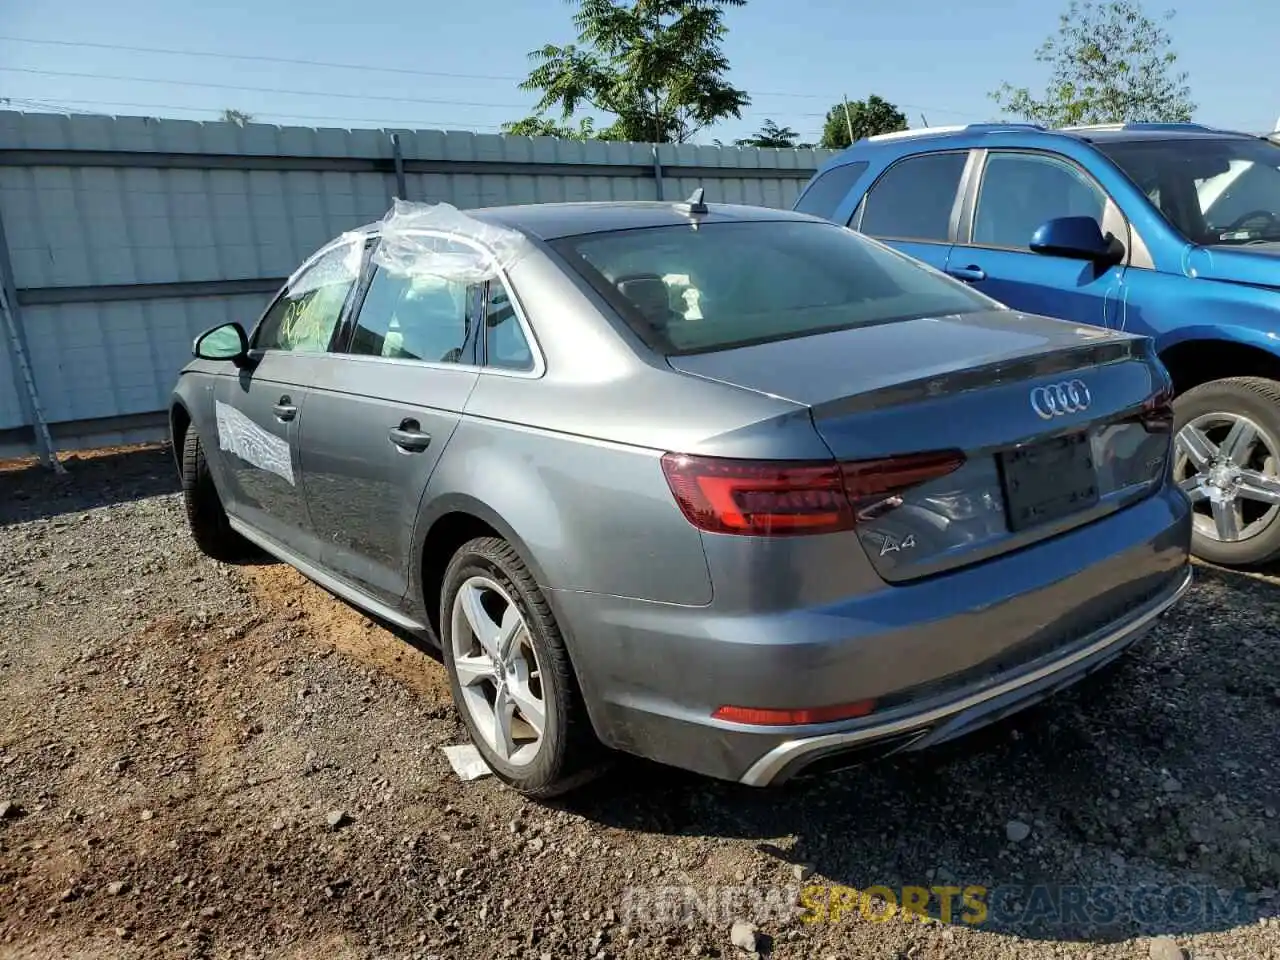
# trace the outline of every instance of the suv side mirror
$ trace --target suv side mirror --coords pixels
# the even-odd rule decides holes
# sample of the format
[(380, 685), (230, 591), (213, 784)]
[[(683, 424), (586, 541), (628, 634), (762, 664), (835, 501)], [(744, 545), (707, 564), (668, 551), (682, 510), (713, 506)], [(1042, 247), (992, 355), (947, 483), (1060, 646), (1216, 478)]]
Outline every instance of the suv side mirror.
[(219, 361), (230, 361), (240, 365), (244, 364), (248, 357), (248, 337), (243, 327), (237, 322), (230, 322), (207, 330), (197, 337), (193, 345), (193, 355), (199, 359)]
[(1104, 236), (1096, 220), (1090, 216), (1056, 218), (1048, 221), (1039, 227), (1033, 235), (1029, 246), (1033, 252), (1044, 255), (1099, 262), (1115, 263), (1123, 257), (1124, 249), (1120, 241), (1110, 234)]

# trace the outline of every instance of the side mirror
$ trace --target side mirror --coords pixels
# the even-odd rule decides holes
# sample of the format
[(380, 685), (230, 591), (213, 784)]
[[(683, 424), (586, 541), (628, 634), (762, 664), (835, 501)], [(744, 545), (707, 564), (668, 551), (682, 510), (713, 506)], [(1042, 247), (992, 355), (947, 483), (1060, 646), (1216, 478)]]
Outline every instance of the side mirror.
[(1095, 218), (1082, 216), (1056, 218), (1048, 221), (1038, 228), (1033, 235), (1029, 246), (1033, 252), (1044, 255), (1097, 262), (1116, 262), (1123, 257), (1123, 245), (1110, 233), (1104, 236)]
[(230, 361), (239, 365), (245, 362), (248, 356), (248, 337), (243, 327), (238, 322), (231, 322), (209, 329), (197, 337), (193, 345), (193, 355), (199, 359), (219, 361)]

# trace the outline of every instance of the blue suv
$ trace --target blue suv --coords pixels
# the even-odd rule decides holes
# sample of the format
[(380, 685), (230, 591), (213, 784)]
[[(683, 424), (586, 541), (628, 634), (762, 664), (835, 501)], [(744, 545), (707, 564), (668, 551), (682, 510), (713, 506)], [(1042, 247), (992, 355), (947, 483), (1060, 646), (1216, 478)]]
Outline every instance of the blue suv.
[(823, 166), (807, 184), (793, 207), (856, 229), (967, 283), (1014, 309), (1151, 336), (1176, 386), (1174, 476), (1194, 504), (1193, 551), (1204, 559), (1231, 566), (1255, 565), (1280, 556), (1280, 146), (1267, 138), (1190, 124), (1138, 123), (1059, 129), (1012, 122), (905, 131), (862, 139)]

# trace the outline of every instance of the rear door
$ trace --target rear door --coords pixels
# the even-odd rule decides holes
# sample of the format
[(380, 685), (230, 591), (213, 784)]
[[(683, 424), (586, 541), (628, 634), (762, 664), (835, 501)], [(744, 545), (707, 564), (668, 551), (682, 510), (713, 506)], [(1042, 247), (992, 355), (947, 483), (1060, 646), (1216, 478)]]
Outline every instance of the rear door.
[(1014, 309), (1097, 326), (1116, 326), (1123, 295), (1124, 263), (1104, 266), (1081, 260), (1033, 253), (1029, 246), (1033, 233), (1047, 221), (1058, 217), (1087, 216), (1095, 219), (1104, 233), (1111, 232), (1129, 247), (1128, 225), (1106, 192), (1085, 170), (1067, 158), (1046, 152), (1018, 150), (979, 151), (980, 176), (966, 198), (960, 241), (953, 247), (947, 271)]
[[(402, 276), (371, 264), (372, 272), (345, 342), (326, 379), (314, 385), (302, 438), (307, 502), (323, 547), (324, 566), (387, 605), (398, 605), (406, 591), (414, 524), (424, 490), (457, 425), (478, 377), (477, 349), (485, 286), (431, 276)], [(443, 251), (455, 244), (440, 237)]]
[(887, 243), (897, 249), (939, 270), (946, 269), (962, 206), (960, 189), (970, 154), (966, 149), (911, 156), (897, 161), (881, 174), (855, 209), (850, 224), (854, 229)]
[(322, 373), (344, 309), (355, 288), (359, 274), (360, 244), (348, 242), (329, 248), (296, 273), (262, 317), (251, 338), (251, 355), (257, 362), (234, 377), (217, 377), (214, 400), (219, 466), (228, 513), (290, 551), (314, 561), (320, 558), (301, 483), (300, 432), (310, 386)]

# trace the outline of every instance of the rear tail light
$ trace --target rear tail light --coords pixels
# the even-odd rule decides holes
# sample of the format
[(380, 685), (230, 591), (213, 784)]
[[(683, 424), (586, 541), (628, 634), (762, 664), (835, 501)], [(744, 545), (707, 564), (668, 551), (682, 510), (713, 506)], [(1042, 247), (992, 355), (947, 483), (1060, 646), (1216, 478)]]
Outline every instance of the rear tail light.
[(669, 453), (662, 457), (662, 467), (677, 503), (692, 525), (707, 532), (759, 536), (780, 536), (833, 532), (851, 529), (870, 512), (890, 509), (898, 503), (895, 497), (911, 487), (951, 473), (964, 463), (964, 455), (957, 450), (842, 463), (832, 461), (810, 462), (758, 461), (701, 457)]
[(1172, 405), (1173, 393), (1171, 387), (1166, 387), (1145, 402), (1139, 414), (1139, 420), (1149, 433), (1171, 433), (1173, 428), (1174, 414)]
[(890, 500), (910, 488), (954, 472), (966, 461), (961, 451), (942, 451), (907, 455), (876, 460), (847, 462), (841, 465), (845, 481), (845, 489), (860, 519), (865, 511), (883, 506), (886, 500)]

